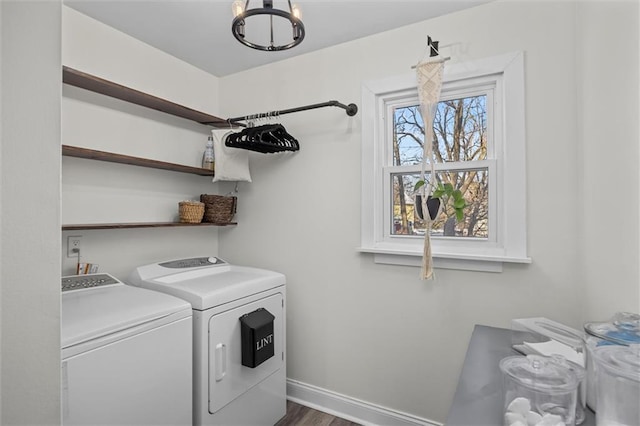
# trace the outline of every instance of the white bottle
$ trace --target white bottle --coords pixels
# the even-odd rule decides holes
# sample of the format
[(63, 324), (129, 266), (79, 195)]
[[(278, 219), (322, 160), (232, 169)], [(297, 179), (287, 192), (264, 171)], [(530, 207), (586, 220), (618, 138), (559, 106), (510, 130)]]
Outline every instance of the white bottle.
[(214, 158), (213, 141), (213, 137), (209, 136), (203, 156), (202, 163), (202, 168), (208, 169), (214, 171)]

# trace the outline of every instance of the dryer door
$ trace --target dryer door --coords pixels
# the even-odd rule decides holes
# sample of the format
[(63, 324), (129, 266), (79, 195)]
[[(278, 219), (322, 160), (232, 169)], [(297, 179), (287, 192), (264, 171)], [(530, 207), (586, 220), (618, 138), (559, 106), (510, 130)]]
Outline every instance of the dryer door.
[[(213, 414), (226, 405), (283, 367), (283, 335), (284, 331), (283, 316), (283, 299), (282, 294), (278, 293), (221, 313), (211, 317), (209, 321), (209, 412)], [(241, 331), (241, 324), (239, 318), (243, 315), (254, 311), (259, 308), (264, 308), (274, 315), (274, 356), (254, 368), (250, 368), (242, 365)]]

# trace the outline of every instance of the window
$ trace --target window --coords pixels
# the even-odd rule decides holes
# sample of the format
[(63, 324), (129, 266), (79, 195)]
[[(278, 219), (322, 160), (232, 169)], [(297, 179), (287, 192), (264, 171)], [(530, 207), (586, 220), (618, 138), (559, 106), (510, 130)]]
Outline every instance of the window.
[[(438, 165), (435, 178), (438, 184), (448, 184), (461, 191), (467, 203), (463, 220), (457, 220), (452, 205), (444, 205), (440, 214), (432, 224), (431, 236), (481, 238), (489, 238), (489, 230), (494, 231), (489, 222), (489, 195), (490, 187), (488, 158), (492, 158), (493, 145), (492, 126), (488, 128), (488, 115), (493, 118), (492, 111), (487, 107), (493, 104), (493, 87), (481, 88), (474, 87), (473, 90), (447, 90), (436, 108), (434, 119), (434, 162)], [(390, 235), (424, 235), (427, 224), (417, 214), (411, 194), (416, 182), (420, 177), (424, 139), (424, 123), (417, 103), (413, 98), (409, 104), (389, 102), (385, 123), (391, 128), (387, 130), (390, 135), (384, 143), (391, 151), (384, 167), (384, 180), (391, 179), (391, 196), (385, 198), (393, 215)], [(427, 173), (426, 180), (430, 182), (431, 178)]]
[[(464, 63), (445, 64), (444, 81), (434, 120), (434, 176), (425, 175), (426, 180), (451, 185), (462, 192), (467, 204), (462, 220), (456, 220), (453, 208), (444, 206), (430, 229), (435, 267), (492, 271), (501, 271), (503, 262), (530, 262), (526, 255), (524, 109), (523, 54), (516, 53)], [(413, 188), (421, 173), (424, 136), (424, 124), (419, 108), (415, 73), (363, 83), (362, 206), (362, 240), (361, 251), (374, 253), (376, 262), (419, 266), (421, 260), (426, 224), (417, 216), (413, 196)]]

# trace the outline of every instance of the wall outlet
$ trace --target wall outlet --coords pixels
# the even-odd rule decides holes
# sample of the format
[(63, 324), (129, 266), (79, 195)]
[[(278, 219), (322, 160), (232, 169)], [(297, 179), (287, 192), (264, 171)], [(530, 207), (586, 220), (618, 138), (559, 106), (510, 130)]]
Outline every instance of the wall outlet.
[(80, 252), (82, 236), (68, 236), (67, 247), (67, 257), (78, 257)]

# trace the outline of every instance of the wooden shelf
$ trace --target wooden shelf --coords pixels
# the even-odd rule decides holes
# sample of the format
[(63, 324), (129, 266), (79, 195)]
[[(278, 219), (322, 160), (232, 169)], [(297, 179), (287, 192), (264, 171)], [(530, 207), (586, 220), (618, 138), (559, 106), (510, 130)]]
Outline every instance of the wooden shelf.
[(177, 164), (131, 156), (89, 149), (66, 145), (62, 145), (62, 155), (65, 156), (110, 162), (172, 171), (186, 173), (194, 174), (202, 176), (213, 176), (214, 172), (208, 169)]
[(223, 223), (225, 224), (204, 222), (202, 223), (191, 223), (169, 222), (146, 222), (142, 223), (113, 223), (91, 224), (72, 224), (62, 225), (62, 231), (77, 230), (89, 230), (112, 229), (148, 228), (173, 227), (213, 226), (226, 226), (237, 225), (237, 222)]
[(71, 68), (63, 65), (63, 83), (88, 90), (125, 101), (131, 103), (156, 110), (179, 117), (197, 122), (204, 125), (221, 128), (228, 128), (229, 124), (224, 119), (183, 106), (139, 91)]
[[(171, 102), (74, 69), (63, 66), (63, 83), (152, 109), (209, 126), (215, 127), (228, 128), (229, 126), (226, 120), (176, 104)], [(71, 146), (62, 145), (62, 155), (66, 156), (152, 168), (199, 175), (204, 176), (214, 176), (213, 171), (201, 168), (101, 151)], [(183, 227), (206, 226), (222, 226), (237, 225), (236, 222), (219, 224), (213, 223), (147, 222), (141, 223), (112, 223), (90, 224), (72, 224), (62, 225), (62, 231), (82, 230), (121, 229), (142, 228)]]

